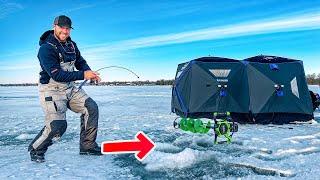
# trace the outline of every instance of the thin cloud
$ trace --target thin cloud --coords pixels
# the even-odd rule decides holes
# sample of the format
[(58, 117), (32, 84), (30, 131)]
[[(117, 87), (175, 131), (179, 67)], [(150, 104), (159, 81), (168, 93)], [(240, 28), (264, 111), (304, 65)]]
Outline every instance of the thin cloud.
[(39, 65), (18, 65), (20, 66), (15, 65), (13, 66), (0, 66), (0, 71), (6, 71), (21, 70), (34, 69), (39, 68)]
[[(35, 46), (34, 50), (30, 50), (22, 51), (13, 52), (2, 54), (0, 54), (0, 58), (15, 57), (24, 57), (32, 55), (36, 55), (37, 53), (37, 49)], [(2, 61), (1, 58), (0, 61)]]
[(267, 20), (246, 23), (236, 24), (218, 27), (213, 27), (184, 32), (161, 35), (152, 36), (133, 39), (117, 42), (106, 44), (99, 44), (86, 48), (85, 51), (86, 54), (95, 54), (99, 52), (108, 52), (129, 50), (133, 49), (144, 48), (167, 45), (174, 44), (188, 43), (197, 41), (210, 40), (221, 39), (233, 37), (238, 37), (242, 36), (264, 34), (280, 32), (286, 32), (304, 30), (320, 29), (320, 13), (311, 13), (303, 15), (269, 20)]
[(15, 3), (11, 3), (4, 0), (0, 0), (0, 19), (2, 19), (8, 16), (8, 15), (16, 12), (23, 9), (23, 6), (21, 4)]
[(68, 14), (78, 11), (91, 8), (102, 5), (105, 6), (109, 4), (111, 4), (116, 0), (110, 0), (112, 1), (100, 2), (102, 3), (86, 4), (81, 4), (73, 8), (63, 10), (55, 13), (54, 16), (56, 16), (62, 14)]
[[(149, 2), (144, 3), (143, 5), (138, 3), (138, 4), (134, 1), (129, 1), (127, 2), (123, 2), (116, 4), (109, 8), (120, 8), (123, 10), (121, 11), (115, 12), (118, 13), (120, 17), (116, 18), (114, 22), (124, 21), (122, 22), (133, 21), (145, 21), (162, 19), (189, 14), (197, 12), (204, 11), (204, 9), (208, 9), (208, 4), (205, 2), (192, 1), (188, 2), (184, 2), (180, 1), (176, 2), (163, 2), (159, 1)], [(121, 16), (122, 12), (123, 11), (127, 12), (126, 11), (130, 12), (130, 16)], [(134, 10), (138, 8), (142, 10), (136, 11)], [(149, 7), (147, 8), (141, 8), (142, 6), (145, 7)], [(107, 21), (112, 21), (112, 19)], [(145, 15), (148, 14), (148, 16)]]
[(81, 5), (80, 5), (76, 7), (69, 9), (63, 10), (54, 14), (56, 17), (56, 15), (65, 14), (69, 14), (73, 12), (85, 9), (91, 8), (97, 6), (97, 4), (83, 4)]

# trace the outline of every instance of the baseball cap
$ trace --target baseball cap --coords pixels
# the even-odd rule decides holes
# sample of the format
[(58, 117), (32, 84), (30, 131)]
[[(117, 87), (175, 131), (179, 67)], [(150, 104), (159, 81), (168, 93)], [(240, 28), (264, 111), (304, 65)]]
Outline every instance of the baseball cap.
[(57, 25), (61, 27), (66, 27), (71, 28), (73, 29), (71, 25), (72, 25), (72, 22), (70, 18), (64, 15), (61, 15), (57, 17), (54, 19), (54, 25)]

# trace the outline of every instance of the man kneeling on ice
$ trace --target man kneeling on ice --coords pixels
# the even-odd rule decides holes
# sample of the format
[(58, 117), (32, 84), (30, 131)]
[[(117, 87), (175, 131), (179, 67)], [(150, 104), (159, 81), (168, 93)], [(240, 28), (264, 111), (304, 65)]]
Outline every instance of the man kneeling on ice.
[[(45, 125), (38, 135), (32, 141), (28, 148), (32, 161), (41, 162), (45, 161), (44, 156), (49, 146), (52, 145), (52, 139), (59, 139), (67, 129), (66, 114), (67, 108), (76, 113), (81, 113), (80, 152), (80, 154), (87, 155), (101, 155), (101, 149), (96, 142), (98, 123), (98, 117), (99, 115), (97, 103), (87, 95), (84, 90), (76, 87), (74, 81), (79, 80), (87, 80), (100, 81), (99, 74), (91, 70), (84, 58), (81, 55), (76, 43), (71, 40), (70, 36), (70, 32), (72, 28), (71, 24), (71, 19), (66, 16), (62, 15), (55, 18), (53, 26), (53, 30), (46, 31), (40, 38), (40, 48), (38, 53), (38, 57), (41, 67), (39, 87), (39, 96), (40, 102), (45, 114)], [(78, 71), (74, 71), (75, 67)]]

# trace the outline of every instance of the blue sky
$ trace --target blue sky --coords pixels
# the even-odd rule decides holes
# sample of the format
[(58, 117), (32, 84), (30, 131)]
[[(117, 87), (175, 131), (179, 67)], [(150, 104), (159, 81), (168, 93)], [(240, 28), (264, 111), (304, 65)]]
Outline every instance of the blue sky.
[[(0, 70), (1, 74), (0, 83), (38, 82), (39, 65), (37, 55), (39, 38), (43, 32), (52, 28), (54, 17), (63, 14), (72, 18), (74, 30), (70, 33), (72, 38), (77, 44), (86, 60), (93, 70), (104, 66), (115, 65), (127, 67), (139, 74), (142, 80), (173, 79), (178, 64), (196, 58), (209, 55), (241, 59), (261, 54), (281, 56), (303, 60), (306, 73), (320, 73), (320, 0), (298, 0), (294, 1), (286, 0), (267, 0), (243, 1), (239, 0), (217, 1), (210, 0), (206, 1), (172, 1), (140, 1), (121, 0), (103, 1), (14, 1), (0, 0)], [(103, 81), (125, 80), (129, 81), (136, 80), (130, 73), (116, 69), (109, 69), (101, 72)]]

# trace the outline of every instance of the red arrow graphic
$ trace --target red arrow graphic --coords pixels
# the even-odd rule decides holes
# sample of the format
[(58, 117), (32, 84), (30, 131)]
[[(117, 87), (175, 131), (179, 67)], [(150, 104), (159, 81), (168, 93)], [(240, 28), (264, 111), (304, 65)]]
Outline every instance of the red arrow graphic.
[(135, 140), (126, 140), (108, 141), (102, 142), (101, 147), (101, 153), (104, 154), (111, 154), (130, 153), (135, 153), (135, 157), (140, 161), (144, 160), (152, 151), (155, 147), (155, 146), (154, 142), (141, 131), (139, 131), (135, 136)]

